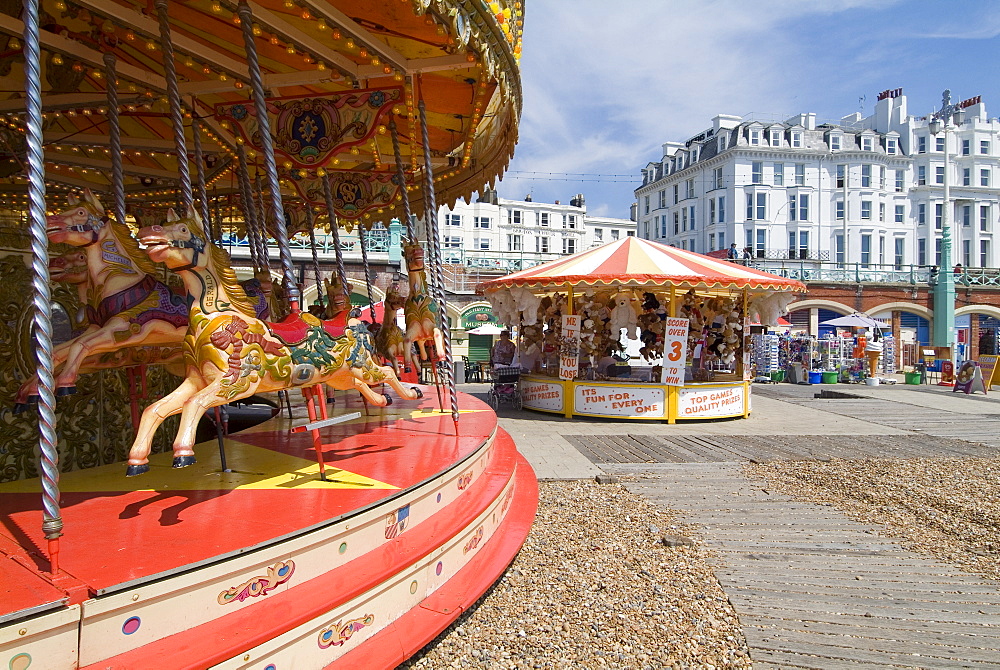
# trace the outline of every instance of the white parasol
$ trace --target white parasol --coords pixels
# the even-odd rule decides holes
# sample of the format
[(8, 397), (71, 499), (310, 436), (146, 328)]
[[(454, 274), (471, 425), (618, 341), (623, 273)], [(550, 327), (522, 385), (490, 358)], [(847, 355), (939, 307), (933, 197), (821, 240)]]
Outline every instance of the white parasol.
[(884, 329), (891, 328), (889, 324), (877, 320), (865, 313), (861, 312), (856, 312), (849, 315), (839, 317), (822, 322), (818, 325), (826, 325), (843, 327), (878, 328)]

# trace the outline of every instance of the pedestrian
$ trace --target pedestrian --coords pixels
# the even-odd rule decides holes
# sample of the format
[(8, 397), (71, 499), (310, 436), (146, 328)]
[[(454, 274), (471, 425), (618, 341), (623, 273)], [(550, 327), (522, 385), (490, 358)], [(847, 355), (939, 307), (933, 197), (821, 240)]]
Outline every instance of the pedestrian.
[(501, 332), (499, 341), (494, 344), (490, 352), (490, 361), (493, 366), (510, 366), (514, 358), (516, 351), (516, 345), (512, 342), (510, 331), (505, 329)]
[(734, 241), (730, 246), (727, 252), (727, 259), (736, 262), (739, 258), (739, 252), (737, 248), (737, 245)]
[(960, 277), (962, 276), (964, 271), (963, 267), (961, 263), (955, 265), (953, 272), (956, 278)]
[(743, 264), (749, 265), (752, 258), (752, 248), (749, 246), (745, 246), (743, 249)]

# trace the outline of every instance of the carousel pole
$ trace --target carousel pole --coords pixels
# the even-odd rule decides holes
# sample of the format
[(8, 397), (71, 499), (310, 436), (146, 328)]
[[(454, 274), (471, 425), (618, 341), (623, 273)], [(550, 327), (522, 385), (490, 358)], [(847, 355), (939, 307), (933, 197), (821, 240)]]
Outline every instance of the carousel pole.
[(425, 103), (422, 99), (419, 104), (420, 121), (424, 151), (426, 200), (427, 204), (426, 213), (429, 223), (429, 236), (433, 238), (428, 241), (428, 247), (434, 251), (432, 258), (432, 267), (438, 276), (435, 288), (439, 305), (440, 323), (445, 349), (446, 370), (452, 417), (458, 433), (459, 412), (452, 351), (451, 334), (446, 309), (447, 305), (441, 280), (440, 258), (441, 258), (440, 244), (431, 159), (430, 147), (427, 128)]
[(217, 236), (213, 241), (220, 242), (222, 238), (222, 220), (223, 222), (221, 203), (218, 194), (218, 190), (217, 186), (213, 186), (214, 210), (215, 221), (214, 230)]
[(196, 167), (196, 176), (198, 195), (200, 203), (200, 214), (210, 240), (213, 238), (212, 221), (210, 214), (207, 194), (200, 128), (200, 123), (197, 116), (195, 102), (192, 98), (192, 129), (194, 153), (194, 159)]
[(245, 44), (246, 55), (259, 131), (264, 157), (265, 168), (271, 192), (271, 201), (275, 238), (278, 244), (284, 278), (285, 289), (290, 309), (293, 314), (300, 311), (300, 296), (296, 281), (287, 232), (284, 221), (283, 206), (267, 109), (256, 45), (253, 33), (253, 18), (250, 6), (245, 0), (239, 0), (238, 11)]
[(324, 309), (323, 291), (320, 267), (316, 247), (316, 243), (313, 214), (311, 205), (306, 200), (306, 212), (308, 231), (310, 242), (314, 273), (317, 292), (317, 300), (321, 309)]
[(169, 0), (154, 0), (154, 6), (158, 16), (161, 46), (163, 53), (163, 64), (172, 124), (174, 133), (174, 139), (180, 183), (180, 207), (183, 215), (192, 204), (192, 187), (187, 156), (186, 142), (184, 132), (183, 115), (174, 59), (174, 54), (171, 38), (171, 30), (167, 10)]
[(238, 142), (236, 146), (238, 162), (237, 171), (237, 177), (240, 193), (245, 225), (252, 259), (256, 272), (263, 269), (259, 254), (256, 236), (257, 235), (256, 222), (257, 213), (253, 202), (249, 179), (248, 168), (244, 143)]
[[(329, 175), (329, 171), (324, 171), (323, 178), (323, 183), (325, 202), (327, 207), (331, 230), (334, 238), (334, 243), (338, 276), (342, 286), (342, 290), (348, 298), (350, 294), (344, 264), (339, 233), (339, 224), (335, 212)], [(332, 296), (330, 299), (332, 305)]]
[(111, 182), (113, 191), (115, 216), (119, 223), (125, 224), (125, 194), (122, 158), (117, 75), (116, 74), (116, 56), (112, 53), (108, 52), (103, 55), (107, 85), (106, 93), (108, 102), (109, 143), (111, 163)]
[(52, 302), (49, 283), (43, 142), (39, 29), (39, 0), (24, 0), (23, 9), (26, 100), (26, 122), (27, 168), (34, 304), (34, 334), (37, 341), (38, 415), (43, 516), (42, 529), (47, 540), (51, 574), (59, 572), (59, 538), (62, 534), (63, 522), (60, 509), (59, 472), (59, 457), (57, 447), (53, 368), (52, 317)]
[(256, 172), (254, 184), (256, 196), (256, 204), (258, 215), (256, 220), (259, 227), (257, 232), (257, 236), (259, 247), (259, 255), (262, 261), (269, 270), (271, 264), (267, 240), (268, 240), (268, 230), (266, 224), (267, 216), (267, 212), (260, 173)]
[(376, 312), (372, 292), (372, 280), (370, 267), (368, 261), (366, 245), (365, 233), (363, 224), (359, 220), (358, 225), (359, 246), (361, 246), (362, 260), (364, 268), (366, 288), (369, 300), (370, 311), (373, 324), (377, 322)]
[(407, 232), (407, 236), (410, 242), (416, 242), (416, 236), (411, 217), (408, 193), (406, 186), (406, 179), (402, 161), (398, 137), (397, 128), (394, 120), (391, 120), (389, 125), (392, 141), (393, 149), (397, 172), (396, 178), (401, 191), (401, 195), (404, 212), (405, 225)]

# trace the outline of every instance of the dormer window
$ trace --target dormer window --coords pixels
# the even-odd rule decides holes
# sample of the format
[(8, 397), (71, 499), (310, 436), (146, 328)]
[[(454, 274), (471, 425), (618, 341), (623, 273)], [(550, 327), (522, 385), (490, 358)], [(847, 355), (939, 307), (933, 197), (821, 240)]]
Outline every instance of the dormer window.
[(720, 153), (726, 150), (726, 137), (721, 135), (718, 139), (717, 152)]
[(770, 138), (770, 146), (775, 147), (780, 147), (781, 143), (781, 131), (776, 129), (769, 130)]
[(874, 144), (873, 137), (869, 135), (864, 135), (861, 139), (861, 147), (862, 151), (872, 151)]
[(830, 135), (830, 147), (831, 151), (838, 151), (842, 150), (842, 136), (838, 134)]
[(752, 146), (759, 146), (761, 143), (761, 129), (750, 129), (749, 134), (749, 144)]
[(790, 146), (793, 148), (801, 148), (803, 145), (803, 136), (802, 131), (798, 130), (793, 130), (790, 134)]
[(889, 155), (896, 155), (898, 152), (898, 142), (897, 138), (891, 137), (886, 138), (886, 153)]

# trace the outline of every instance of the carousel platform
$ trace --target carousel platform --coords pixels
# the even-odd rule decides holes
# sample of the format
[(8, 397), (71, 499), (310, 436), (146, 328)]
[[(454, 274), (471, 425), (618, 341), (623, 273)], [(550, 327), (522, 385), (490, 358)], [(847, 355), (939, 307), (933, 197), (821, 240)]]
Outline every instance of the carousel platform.
[(366, 411), (357, 394), (338, 393), (333, 415), (362, 411), (362, 417), (322, 429), (328, 482), (320, 481), (311, 435), (288, 430), (307, 421), (303, 403), (294, 420), (278, 417), (227, 440), (228, 473), (222, 473), (215, 443), (199, 445), (197, 466), (172, 470), (169, 453), (154, 456), (150, 474), (126, 480), (123, 463), (65, 474), (60, 482), (65, 533), (61, 541), (60, 574), (52, 578), (43, 548), (38, 479), (0, 484), (0, 556), (0, 665), (12, 668), (257, 668), (394, 667), (436, 636), (496, 580), (523, 545), (537, 505), (535, 476), (487, 405), (461, 393), (458, 436), (451, 415), (439, 412), (434, 388), (426, 388), (424, 398)]

